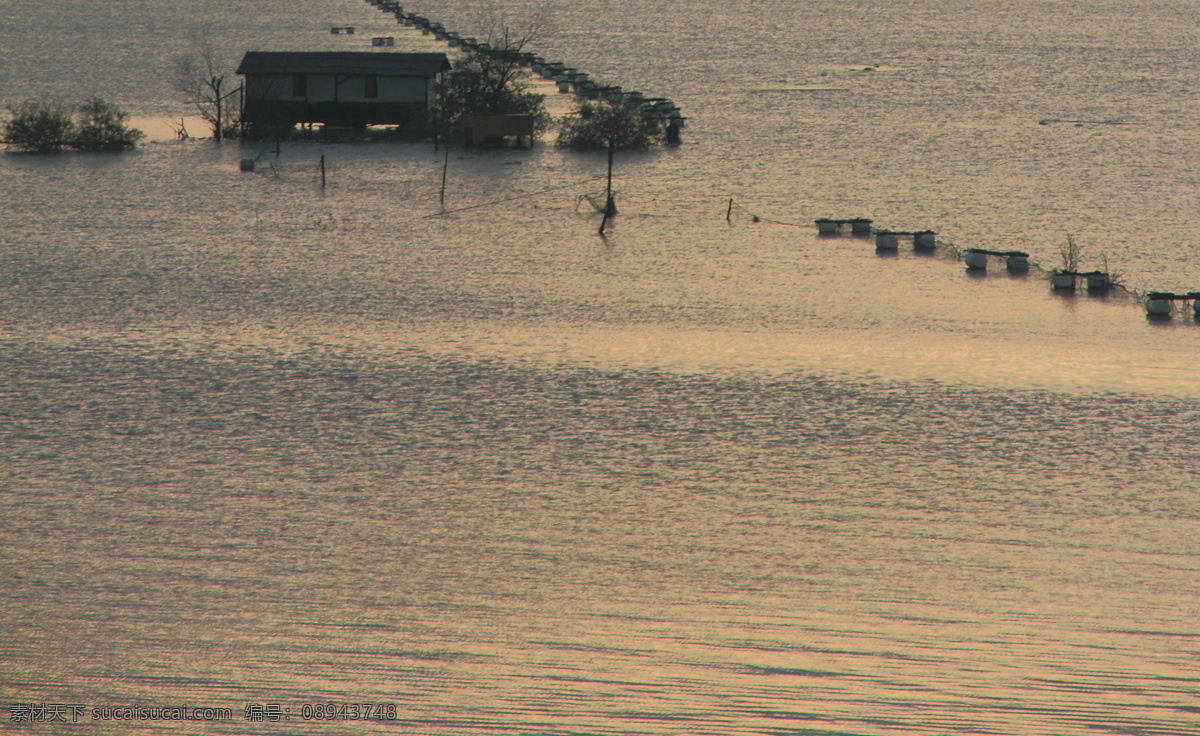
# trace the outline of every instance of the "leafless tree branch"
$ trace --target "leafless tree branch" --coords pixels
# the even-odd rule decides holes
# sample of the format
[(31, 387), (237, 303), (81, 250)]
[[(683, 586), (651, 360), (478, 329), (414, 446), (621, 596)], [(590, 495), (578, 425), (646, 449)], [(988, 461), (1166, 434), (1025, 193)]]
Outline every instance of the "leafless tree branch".
[(229, 98), (235, 90), (231, 91), (234, 80), (229, 67), (213, 46), (207, 30), (201, 30), (192, 35), (190, 42), (190, 53), (176, 58), (172, 80), (172, 87), (180, 93), (185, 101), (196, 108), (201, 118), (208, 123), (216, 140), (220, 141), (225, 136), (235, 117), (230, 109)]

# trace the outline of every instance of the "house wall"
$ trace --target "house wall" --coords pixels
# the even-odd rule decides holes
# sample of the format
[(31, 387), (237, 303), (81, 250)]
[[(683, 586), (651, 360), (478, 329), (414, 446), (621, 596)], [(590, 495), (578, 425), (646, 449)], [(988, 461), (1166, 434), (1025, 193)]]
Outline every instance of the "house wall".
[(245, 87), (245, 96), (248, 101), (259, 100), (265, 100), (298, 99), (291, 96), (292, 88), (291, 76), (257, 75), (248, 75)]
[(292, 75), (253, 75), (248, 82), (247, 98), (254, 100), (302, 101), (314, 103), (338, 101), (342, 102), (415, 103), (425, 103), (433, 98), (434, 81), (420, 78), (377, 76), (378, 98), (365, 98), (365, 76), (341, 76), (312, 74), (307, 77), (307, 95), (303, 97), (293, 97)]
[[(388, 102), (423, 102), (427, 100), (426, 92), (428, 84), (426, 79), (391, 77), (378, 77), (378, 84), (379, 99)], [(358, 87), (360, 95), (363, 87), (361, 82)]]

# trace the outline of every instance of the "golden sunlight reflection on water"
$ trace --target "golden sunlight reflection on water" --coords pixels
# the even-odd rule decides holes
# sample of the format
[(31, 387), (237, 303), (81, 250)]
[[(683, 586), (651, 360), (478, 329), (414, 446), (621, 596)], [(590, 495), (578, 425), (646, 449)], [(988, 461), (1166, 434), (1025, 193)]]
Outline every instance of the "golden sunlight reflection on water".
[[(889, 336), (878, 332), (816, 330), (804, 333), (754, 332), (708, 329), (625, 327), (583, 329), (572, 325), (541, 324), (536, 328), (491, 322), (428, 330), (418, 326), (382, 328), (377, 325), (342, 325), (335, 333), (320, 325), (306, 325), (299, 333), (285, 327), (268, 330), (246, 325), (216, 333), (194, 329), (173, 332), (176, 337), (190, 333), (199, 343), (260, 345), (292, 352), (319, 346), (330, 349), (345, 347), (381, 356), (397, 351), (411, 350), (483, 360), (500, 359), (516, 363), (531, 361), (545, 366), (584, 367), (610, 371), (639, 370), (684, 374), (717, 375), (744, 372), (765, 377), (799, 374), (903, 382), (923, 381), (1000, 390), (1046, 390), (1070, 393), (1127, 393), (1196, 398), (1200, 395), (1194, 360), (1168, 339), (1150, 351), (1143, 340), (1135, 351), (1077, 338), (1060, 340), (980, 339), (969, 335), (931, 334), (916, 342), (908, 335)], [(1190, 333), (1192, 325), (1182, 324), (1176, 327)]]
[(1043, 389), (1071, 392), (1126, 392), (1200, 397), (1200, 386), (1192, 357), (1173, 350), (1150, 356), (1117, 352), (1096, 344), (1015, 344), (993, 338), (978, 340), (968, 337), (935, 335), (915, 343), (906, 337), (891, 338), (877, 333), (817, 334), (750, 333), (700, 330), (618, 330), (585, 332), (491, 328), (463, 334), (460, 349), (484, 350), (511, 359), (530, 357), (617, 370), (627, 368), (698, 373), (741, 371), (771, 375), (802, 372), (902, 381), (927, 380), (1001, 389)]

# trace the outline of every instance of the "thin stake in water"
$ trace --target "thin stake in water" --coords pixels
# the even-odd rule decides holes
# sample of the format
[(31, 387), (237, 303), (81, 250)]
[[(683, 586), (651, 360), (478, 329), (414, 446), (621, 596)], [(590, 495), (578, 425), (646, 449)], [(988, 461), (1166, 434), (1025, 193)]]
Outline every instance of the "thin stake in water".
[(615, 138), (610, 138), (608, 152), (608, 167), (607, 178), (606, 201), (603, 218), (599, 230), (599, 234), (603, 235), (609, 217), (616, 213), (615, 203), (612, 191), (612, 179), (613, 161), (615, 146)]
[(445, 147), (445, 154), (440, 193), (440, 203), (444, 210), (444, 200), (446, 184), (450, 147), (448, 141)]

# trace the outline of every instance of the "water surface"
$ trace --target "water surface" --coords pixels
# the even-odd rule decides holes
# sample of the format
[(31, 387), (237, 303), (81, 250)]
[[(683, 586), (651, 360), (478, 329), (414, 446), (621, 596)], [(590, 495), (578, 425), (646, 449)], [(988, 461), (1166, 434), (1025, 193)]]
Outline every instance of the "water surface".
[[(1086, 247), (1085, 268), (1107, 263), (1133, 291), (1200, 289), (1195, 238), (1197, 166), (1195, 7), (1181, 4), (913, 2), (564, 4), (541, 49), (616, 84), (675, 99), (689, 118), (682, 147), (617, 157), (618, 215), (606, 239), (582, 195), (601, 191), (605, 157), (558, 151), (453, 151), (444, 212), (438, 202), (442, 156), (426, 143), (227, 145), (172, 140), (163, 126), (141, 150), (117, 156), (0, 156), (0, 488), (2, 703), (232, 707), (231, 723), (94, 722), (9, 726), (15, 732), (345, 734), (1194, 734), (1200, 728), (1198, 554), (1196, 323), (1188, 313), (1148, 323), (1136, 294), (1056, 296), (1041, 271), (968, 277), (951, 246), (1025, 249), (1048, 270), (1070, 232)], [(386, 34), (410, 51), (442, 48), (364, 3), (347, 0), (63, 3), (0, 6), (0, 101), (102, 94), (149, 122), (187, 114), (163, 74), (201, 26), (233, 60), (244, 50), (357, 49)], [(939, 231), (938, 255), (879, 257), (868, 239), (816, 237), (813, 217), (862, 215), (885, 227)], [(304, 703), (395, 703), (394, 722), (305, 722)], [(471, 2), (410, 7), (463, 31), (479, 11)], [(246, 721), (246, 703), (280, 704), (290, 722)]]

